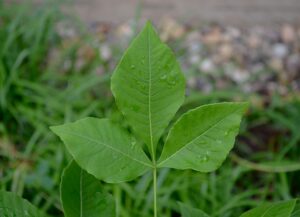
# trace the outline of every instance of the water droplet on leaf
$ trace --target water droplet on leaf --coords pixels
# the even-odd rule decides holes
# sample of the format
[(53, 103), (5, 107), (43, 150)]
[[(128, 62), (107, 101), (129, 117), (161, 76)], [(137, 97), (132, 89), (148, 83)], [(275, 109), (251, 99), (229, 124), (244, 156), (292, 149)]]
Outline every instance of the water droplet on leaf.
[(165, 74), (160, 77), (160, 81), (166, 81), (167, 77)]
[(204, 154), (206, 155), (199, 155), (198, 157), (200, 162), (203, 163), (208, 161), (209, 159), (209, 158), (208, 154)]
[(131, 141), (131, 143), (130, 148), (133, 149), (134, 149), (135, 145), (136, 145), (136, 141), (132, 140), (134, 141)]

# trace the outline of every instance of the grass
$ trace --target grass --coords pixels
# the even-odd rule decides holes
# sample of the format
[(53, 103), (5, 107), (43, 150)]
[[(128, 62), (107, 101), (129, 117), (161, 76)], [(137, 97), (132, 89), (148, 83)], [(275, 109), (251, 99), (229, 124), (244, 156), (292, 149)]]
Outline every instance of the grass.
[[(102, 41), (87, 33), (86, 28), (61, 12), (57, 4), (42, 5), (33, 11), (31, 5), (4, 4), (0, 2), (0, 156), (0, 188), (18, 193), (32, 202), (51, 216), (62, 216), (58, 188), (62, 170), (69, 159), (61, 143), (49, 131), (48, 126), (70, 121), (88, 116), (109, 116), (125, 125), (114, 104), (109, 88), (109, 81), (111, 70), (120, 55), (117, 48), (109, 62), (102, 60), (99, 49)], [(300, 120), (300, 101), (295, 97), (284, 98), (276, 95), (266, 101), (264, 96), (256, 95), (241, 95), (237, 88), (233, 88), (203, 94), (192, 90), (179, 114), (188, 109), (205, 103), (232, 100), (251, 100), (252, 106), (244, 121), (240, 136), (236, 144), (233, 154), (219, 170), (211, 174), (203, 174), (190, 171), (178, 171), (167, 169), (160, 170), (157, 176), (159, 209), (157, 215), (166, 217), (179, 216), (178, 201), (203, 209), (214, 216), (235, 217), (244, 210), (259, 204), (263, 201), (275, 201), (300, 196), (299, 181), (300, 171), (292, 168), (299, 163), (299, 141), (298, 124)], [(137, 181), (115, 185), (105, 185), (114, 195), (117, 203), (118, 217), (138, 216), (151, 216), (152, 212), (153, 188), (151, 184), (151, 174), (147, 174)], [(76, 38), (63, 38), (57, 29), (59, 25), (72, 26), (76, 32)], [(260, 167), (267, 165), (267, 169), (262, 171)], [(280, 171), (274, 171), (278, 166), (282, 167)], [(79, 56), (80, 53), (92, 54)], [(99, 70), (104, 72), (99, 75)]]
[[(110, 70), (102, 61), (97, 53), (80, 68), (73, 67), (78, 59), (76, 54), (80, 47), (84, 46), (93, 51), (99, 52), (97, 48), (90, 46), (89, 35), (79, 34), (84, 43), (80, 40), (73, 42), (64, 47), (62, 39), (57, 33), (57, 23), (68, 19), (55, 7), (45, 5), (32, 12), (30, 5), (1, 5), (1, 21), (0, 36), (1, 40), (0, 49), (0, 73), (1, 77), (0, 96), (1, 107), (0, 112), (0, 132), (1, 136), (0, 143), (1, 152), (0, 157), (1, 162), (0, 171), (0, 188), (13, 191), (28, 198), (45, 211), (56, 215), (61, 209), (59, 200), (58, 187), (60, 180), (60, 174), (66, 163), (66, 156), (63, 148), (49, 131), (49, 126), (87, 116), (96, 116), (100, 117), (107, 112), (111, 112), (112, 103), (107, 86), (109, 79), (109, 72), (99, 77), (96, 73), (96, 65), (102, 66), (106, 72)], [(51, 63), (47, 57), (54, 52), (58, 53)], [(64, 61), (69, 63), (66, 68)]]

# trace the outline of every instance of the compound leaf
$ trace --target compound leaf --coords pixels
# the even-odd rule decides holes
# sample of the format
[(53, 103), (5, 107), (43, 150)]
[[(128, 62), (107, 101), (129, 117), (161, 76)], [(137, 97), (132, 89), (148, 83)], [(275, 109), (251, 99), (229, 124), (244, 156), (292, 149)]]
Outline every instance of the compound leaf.
[(176, 122), (170, 131), (168, 137), (158, 164), (158, 167), (167, 167), (179, 169), (191, 169), (203, 172), (210, 172), (218, 168), (222, 163), (233, 146), (238, 131), (242, 116), (247, 107), (247, 103), (219, 103), (201, 106), (186, 113)]
[(101, 189), (100, 182), (93, 176), (89, 174), (77, 165), (75, 161), (72, 161), (65, 169), (62, 176), (61, 187), (61, 199), (64, 211), (66, 217), (116, 217), (115, 208), (115, 203), (113, 198), (110, 194), (102, 192)]
[(51, 127), (51, 130), (60, 137), (65, 144), (68, 150), (80, 167), (97, 178), (110, 183), (116, 183), (131, 180), (145, 173), (148, 169), (152, 167), (151, 163), (142, 149), (126, 132), (117, 125), (107, 119), (85, 118), (75, 122), (59, 126)]
[(152, 156), (155, 156), (157, 142), (170, 121), (183, 102), (185, 91), (185, 80), (178, 63), (174, 55), (168, 46), (161, 42), (152, 25), (148, 22), (132, 43), (124, 55), (113, 74), (111, 82), (111, 88), (117, 104), (132, 128), (136, 136), (145, 142)]
[(208, 217), (210, 216), (201, 210), (194, 208), (188, 206), (182, 203), (179, 203), (182, 217)]
[(268, 204), (265, 204), (250, 210), (242, 214), (240, 217), (288, 217), (297, 216), (297, 213), (293, 213), (294, 208), (295, 210), (296, 203), (296, 199), (292, 199), (294, 200), (291, 200), (280, 202)]
[(39, 210), (26, 200), (22, 198), (11, 192), (0, 191), (0, 216), (7, 217), (40, 217), (45, 216)]

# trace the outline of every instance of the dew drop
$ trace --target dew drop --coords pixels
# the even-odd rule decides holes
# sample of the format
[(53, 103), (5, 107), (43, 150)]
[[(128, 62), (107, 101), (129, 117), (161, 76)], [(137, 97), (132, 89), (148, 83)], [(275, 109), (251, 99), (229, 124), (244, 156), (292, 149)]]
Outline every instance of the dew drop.
[(226, 136), (230, 133), (228, 131), (225, 131), (224, 135)]
[(117, 159), (119, 157), (115, 154), (113, 154), (112, 157), (113, 159)]
[(167, 79), (167, 83), (170, 87), (175, 85), (176, 83), (176, 81), (171, 77), (170, 77)]
[(160, 81), (166, 81), (167, 77), (165, 74), (160, 77)]
[(136, 82), (137, 86), (141, 88), (143, 90), (147, 89), (146, 88), (146, 84), (138, 80), (134, 81)]
[(135, 69), (135, 65), (131, 65), (131, 69)]
[(221, 140), (217, 140), (218, 145), (219, 144), (222, 144), (222, 141)]
[(131, 143), (130, 148), (133, 149), (134, 149), (135, 145), (136, 145), (136, 141), (132, 140), (134, 141), (131, 141)]
[(119, 169), (120, 172), (124, 170), (126, 167), (127, 166), (124, 166)]
[(209, 159), (209, 158), (208, 154), (204, 154), (206, 155), (199, 155), (198, 157), (200, 162), (203, 163), (208, 161)]
[(146, 89), (146, 85), (144, 83), (140, 83), (140, 87), (144, 90)]

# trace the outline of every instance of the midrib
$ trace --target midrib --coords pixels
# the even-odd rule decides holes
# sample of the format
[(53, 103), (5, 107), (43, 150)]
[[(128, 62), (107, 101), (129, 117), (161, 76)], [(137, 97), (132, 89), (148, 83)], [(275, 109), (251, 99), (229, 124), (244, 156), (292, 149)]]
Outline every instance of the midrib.
[(150, 143), (151, 147), (152, 157), (152, 162), (155, 163), (155, 154), (153, 142), (152, 122), (151, 111), (151, 92), (152, 74), (151, 62), (151, 58), (150, 53), (151, 55), (150, 48), (150, 30), (147, 31), (148, 53), (148, 66), (149, 81), (148, 98), (148, 109), (149, 125)]

